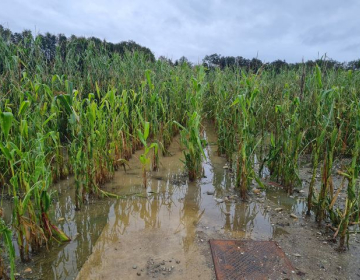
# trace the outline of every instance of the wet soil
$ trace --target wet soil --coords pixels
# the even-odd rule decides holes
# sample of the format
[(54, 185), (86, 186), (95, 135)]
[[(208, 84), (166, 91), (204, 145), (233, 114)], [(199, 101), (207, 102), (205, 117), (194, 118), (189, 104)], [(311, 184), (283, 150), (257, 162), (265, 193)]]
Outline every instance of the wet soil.
[[(130, 162), (130, 169), (126, 171), (117, 171), (112, 182), (104, 186), (105, 190), (121, 195), (129, 195), (124, 199), (109, 199), (93, 200), (80, 211), (75, 213), (72, 196), (72, 183), (71, 179), (56, 186), (60, 192), (53, 215), (63, 230), (74, 239), (69, 243), (43, 252), (34, 257), (33, 262), (22, 267), (21, 276), (25, 278), (42, 279), (194, 279), (216, 279), (208, 240), (213, 239), (231, 239), (276, 240), (296, 268), (292, 275), (284, 275), (283, 279), (360, 279), (360, 235), (351, 236), (349, 250), (344, 253), (338, 253), (335, 249), (338, 245), (331, 242), (332, 231), (327, 231), (323, 225), (320, 229), (311, 216), (306, 218), (306, 189), (308, 185), (310, 167), (306, 165), (302, 167), (300, 175), (304, 183), (304, 189), (290, 196), (275, 184), (269, 184), (266, 190), (255, 193), (251, 190), (248, 202), (241, 201), (236, 195), (233, 176), (226, 166), (225, 158), (217, 156), (216, 137), (209, 126), (206, 135), (209, 144), (205, 150), (207, 158), (203, 164), (204, 176), (195, 182), (189, 182), (183, 172), (182, 153), (178, 138), (175, 138), (170, 148), (171, 156), (161, 157), (160, 171), (148, 173), (148, 188), (142, 187), (142, 170), (138, 159), (141, 151), (136, 152)], [(30, 267), (33, 273), (24, 273), (25, 267)]]

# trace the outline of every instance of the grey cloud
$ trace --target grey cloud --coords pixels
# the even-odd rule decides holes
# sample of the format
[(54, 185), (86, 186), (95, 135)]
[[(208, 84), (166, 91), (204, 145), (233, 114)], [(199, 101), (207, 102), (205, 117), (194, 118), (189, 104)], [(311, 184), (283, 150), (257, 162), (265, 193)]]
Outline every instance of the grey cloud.
[(163, 23), (164, 23), (164, 27), (167, 28), (177, 28), (175, 29), (181, 28), (182, 24), (180, 20), (179, 19), (175, 17), (173, 17), (165, 19)]
[(342, 51), (349, 52), (355, 52), (360, 53), (360, 43), (356, 43), (358, 44), (354, 44), (348, 45), (342, 49)]
[(133, 40), (150, 48), (157, 56), (164, 55), (174, 59), (184, 55), (194, 62), (200, 61), (205, 55), (217, 53), (251, 58), (259, 54), (259, 58), (265, 61), (284, 59), (289, 62), (316, 58), (320, 55), (326, 53), (331, 57), (340, 61), (356, 59), (360, 56), (358, 45), (360, 41), (360, 1), (352, 0), (345, 1), (327, 0), (310, 1), (280, 0), (276, 1), (260, 0), (256, 1), (246, 0), (206, 0), (202, 1), (182, 0), (169, 1), (163, 0), (152, 1), (138, 0), (127, 1), (123, 0), (105, 0), (101, 1), (91, 0), (35, 0), (31, 1), (11, 0), (2, 0), (0, 15), (0, 24), (6, 25), (15, 31), (21, 31), (25, 28), (42, 32), (73, 34), (80, 36), (95, 36), (114, 42)]
[(307, 31), (304, 37), (304, 43), (307, 44), (312, 45), (325, 44), (333, 42), (339, 42), (343, 41), (350, 40), (355, 37), (359, 38), (359, 34), (354, 34), (354, 30), (356, 30), (356, 26), (349, 25), (346, 29), (341, 27), (345, 24), (330, 24), (327, 26), (316, 26)]

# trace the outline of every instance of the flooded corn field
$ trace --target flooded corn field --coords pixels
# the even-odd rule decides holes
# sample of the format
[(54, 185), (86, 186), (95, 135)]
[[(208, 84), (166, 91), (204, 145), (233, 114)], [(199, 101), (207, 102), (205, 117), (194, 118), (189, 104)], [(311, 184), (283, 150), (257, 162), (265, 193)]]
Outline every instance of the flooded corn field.
[[(291, 64), (281, 60), (269, 62), (237, 56), (205, 55), (202, 61), (191, 61), (184, 56), (174, 61), (132, 41), (110, 42), (102, 38), (60, 34), (11, 31), (0, 22), (0, 279), (20, 280), (25, 279), (121, 279), (217, 279), (359, 279), (360, 233), (360, 64), (356, 61), (341, 63), (326, 57)], [(107, 20), (102, 6), (85, 5), (86, 9), (58, 9), (49, 1), (54, 17), (65, 10), (81, 12), (95, 10)], [(92, 28), (103, 25), (90, 17), (92, 24), (82, 25), (75, 21), (78, 29), (90, 36)], [(123, 5), (125, 13), (134, 17), (151, 2), (134, 10), (129, 3)], [(191, 45), (190, 50), (204, 50), (213, 44), (205, 46)], [(41, 19), (45, 16), (34, 11), (31, 18)], [(136, 26), (152, 27), (139, 21)], [(172, 45), (183, 46), (175, 40)], [(196, 26), (190, 20), (186, 25)]]
[[(73, 239), (69, 243), (52, 247), (51, 251), (43, 250), (33, 256), (31, 263), (19, 264), (23, 272), (20, 278), (31, 279), (193, 279), (216, 279), (207, 240), (215, 238), (263, 240), (278, 240), (281, 246), (287, 247), (289, 257), (294, 259), (298, 269), (311, 279), (315, 279), (326, 266), (336, 264), (334, 279), (346, 273), (355, 277), (359, 271), (347, 271), (346, 264), (351, 257), (345, 255), (338, 259), (332, 259), (330, 248), (321, 248), (322, 262), (316, 270), (302, 271), (316, 257), (311, 255), (300, 255), (316, 246), (331, 247), (323, 241), (319, 243), (319, 237), (327, 239), (319, 231), (313, 232), (313, 222), (304, 216), (306, 210), (305, 197), (301, 192), (293, 196), (286, 194), (283, 189), (270, 183), (268, 189), (253, 193), (247, 202), (240, 201), (234, 187), (234, 175), (227, 167), (226, 159), (217, 155), (216, 135), (208, 124), (205, 136), (209, 145), (205, 148), (206, 158), (202, 165), (203, 171), (202, 178), (196, 182), (190, 182), (184, 172), (182, 163), (183, 151), (177, 136), (173, 141), (169, 149), (169, 155), (161, 158), (159, 171), (150, 173), (147, 189), (142, 186), (142, 169), (137, 157), (142, 151), (137, 151), (126, 169), (116, 172), (112, 182), (107, 184), (104, 189), (120, 196), (120, 199), (107, 198), (99, 199), (91, 199), (81, 212), (76, 212), (73, 200), (74, 193), (71, 185), (75, 183), (71, 177), (53, 186), (58, 193), (55, 210), (52, 214), (61, 229)], [(290, 217), (290, 214), (296, 215), (301, 221)], [(291, 241), (292, 234), (298, 241)], [(308, 227), (307, 231), (299, 231), (304, 228)], [(305, 168), (301, 173), (306, 174)]]

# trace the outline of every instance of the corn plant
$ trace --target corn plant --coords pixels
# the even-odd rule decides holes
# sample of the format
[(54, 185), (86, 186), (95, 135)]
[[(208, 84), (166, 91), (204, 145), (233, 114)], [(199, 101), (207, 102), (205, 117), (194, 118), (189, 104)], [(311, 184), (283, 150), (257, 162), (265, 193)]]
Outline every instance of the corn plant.
[(148, 135), (149, 137), (150, 126), (149, 122), (145, 122), (144, 125), (144, 132), (141, 132), (141, 130), (138, 130), (138, 136), (140, 140), (144, 146), (144, 151), (140, 156), (139, 158), (142, 166), (143, 178), (143, 184), (146, 189), (147, 185), (147, 176), (148, 166), (149, 166), (151, 162), (151, 158), (149, 157), (149, 153), (152, 149), (153, 150), (155, 157), (154, 155), (153, 162), (153, 166), (158, 164), (158, 156), (157, 158), (158, 150), (158, 144), (156, 143), (151, 143), (149, 146), (147, 143)]
[(206, 157), (203, 148), (205, 141), (200, 138), (200, 117), (197, 112), (193, 112), (191, 115), (189, 114), (187, 122), (187, 128), (183, 126), (179, 123), (175, 122), (181, 129), (180, 133), (181, 137), (181, 143), (185, 146), (184, 155), (185, 159), (184, 163), (186, 168), (188, 172), (189, 179), (192, 181), (199, 177), (202, 171), (202, 160)]
[(256, 110), (255, 106), (256, 98), (259, 93), (259, 89), (256, 85), (256, 77), (246, 77), (244, 74), (242, 83), (243, 85), (242, 93), (237, 96), (231, 106), (239, 106), (237, 119), (238, 127), (238, 142), (236, 176), (236, 187), (239, 188), (241, 198), (245, 200), (247, 197), (247, 192), (253, 179), (254, 179), (262, 186), (260, 181), (254, 171), (254, 161), (255, 151), (257, 144), (256, 140), (257, 136), (255, 129)]
[(289, 194), (292, 194), (293, 187), (299, 185), (300, 181), (298, 173), (299, 165), (298, 165), (300, 154), (302, 141), (305, 131), (302, 131), (299, 119), (299, 114), (300, 100), (298, 97), (292, 98), (289, 91), (288, 85), (285, 85), (284, 93), (282, 99), (282, 105), (275, 105), (275, 112), (276, 119), (275, 124), (275, 131), (271, 133), (270, 141), (269, 156), (265, 161), (268, 163), (271, 175), (273, 177), (279, 182)]
[[(8, 256), (10, 261), (10, 279), (13, 280), (15, 279), (15, 250), (12, 241), (12, 233), (11, 229), (7, 226), (2, 218), (0, 218), (0, 237), (2, 237), (4, 241), (6, 251), (8, 252)], [(4, 261), (2, 257), (0, 255), (0, 279), (5, 279), (8, 277), (4, 266)]]
[[(339, 233), (340, 239), (339, 246), (339, 250), (345, 250), (345, 240), (348, 248), (349, 244), (349, 224), (352, 223), (355, 225), (359, 225), (360, 205), (360, 195), (359, 191), (358, 178), (360, 170), (359, 158), (360, 142), (360, 104), (358, 101), (354, 109), (356, 112), (356, 117), (355, 146), (353, 151), (351, 163), (347, 168), (346, 172), (339, 172), (343, 177), (347, 179), (348, 183), (347, 190), (347, 195), (343, 211), (336, 211), (339, 213), (337, 221), (338, 221), (337, 230), (334, 235), (335, 238)], [(331, 203), (330, 208), (334, 205), (337, 195), (336, 196)]]

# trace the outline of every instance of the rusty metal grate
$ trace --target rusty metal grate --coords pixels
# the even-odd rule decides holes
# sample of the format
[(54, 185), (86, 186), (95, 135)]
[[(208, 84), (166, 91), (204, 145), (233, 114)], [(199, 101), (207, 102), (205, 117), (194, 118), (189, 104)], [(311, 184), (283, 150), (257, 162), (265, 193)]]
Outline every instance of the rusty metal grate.
[(282, 279), (291, 278), (291, 274), (294, 269), (291, 263), (276, 242), (272, 241), (235, 240), (210, 240), (210, 245), (214, 262), (216, 275), (218, 280), (235, 280), (270, 279)]

